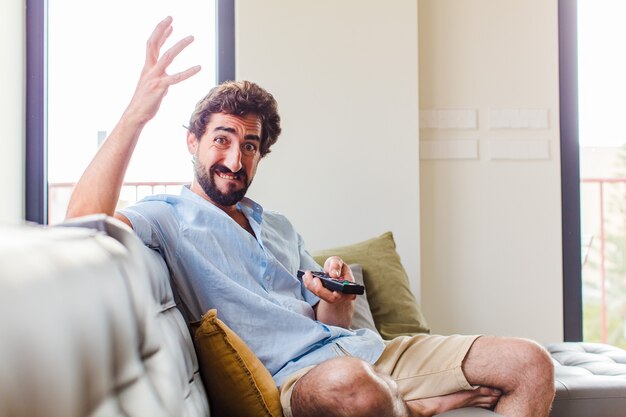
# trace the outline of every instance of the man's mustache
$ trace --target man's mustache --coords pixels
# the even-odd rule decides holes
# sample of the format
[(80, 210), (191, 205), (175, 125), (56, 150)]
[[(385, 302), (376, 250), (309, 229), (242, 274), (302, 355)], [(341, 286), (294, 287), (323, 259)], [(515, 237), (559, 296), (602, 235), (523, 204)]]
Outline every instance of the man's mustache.
[(241, 180), (245, 180), (246, 184), (248, 179), (247, 171), (243, 167), (239, 170), (237, 172), (233, 172), (228, 168), (223, 165), (219, 164), (215, 164), (211, 166), (211, 171), (213, 172), (218, 171), (223, 174), (229, 174), (234, 175), (236, 179)]

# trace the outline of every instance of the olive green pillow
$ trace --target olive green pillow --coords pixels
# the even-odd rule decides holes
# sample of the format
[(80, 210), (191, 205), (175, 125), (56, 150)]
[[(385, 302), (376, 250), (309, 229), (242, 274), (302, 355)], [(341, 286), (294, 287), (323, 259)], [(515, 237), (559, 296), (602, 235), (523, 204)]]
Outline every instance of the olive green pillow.
[(428, 333), (430, 330), (410, 288), (407, 274), (400, 260), (392, 233), (386, 232), (380, 236), (361, 242), (350, 245), (317, 251), (312, 255), (321, 266), (329, 256), (337, 255), (349, 264), (361, 264), (363, 271), (363, 276), (367, 297), (376, 327), (383, 338), (388, 340), (401, 335), (408, 335), (418, 333)]
[(212, 417), (283, 417), (279, 392), (271, 375), (261, 362), (240, 337), (224, 323), (218, 319), (216, 309), (211, 309), (204, 315), (194, 334), (194, 342), (199, 363), (200, 373), (209, 398)]

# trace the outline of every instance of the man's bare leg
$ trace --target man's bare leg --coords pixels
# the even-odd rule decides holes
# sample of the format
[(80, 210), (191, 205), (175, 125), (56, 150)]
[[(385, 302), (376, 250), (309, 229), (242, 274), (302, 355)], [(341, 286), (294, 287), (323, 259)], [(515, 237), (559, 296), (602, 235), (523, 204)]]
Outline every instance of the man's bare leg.
[(396, 384), (389, 376), (379, 373), (369, 364), (359, 359), (351, 357), (339, 357), (327, 361), (315, 367), (299, 379), (293, 388), (290, 402), (293, 417), (335, 417), (339, 416), (370, 417), (430, 417), (430, 415), (411, 413), (399, 393)]
[(523, 339), (480, 337), (475, 342), (463, 362), (463, 371), (469, 383), (481, 387), (473, 391), (462, 391), (443, 396), (409, 401), (407, 403), (414, 416), (431, 415), (454, 409), (465, 407), (473, 407), (492, 408), (495, 404), (495, 411), (509, 417), (547, 417), (554, 395), (554, 374), (552, 362), (547, 352), (534, 342)]
[[(480, 337), (474, 342), (462, 364), (464, 374), (469, 383), (480, 387), (474, 390), (461, 391), (443, 396), (406, 401), (408, 409), (402, 410), (400, 395), (394, 381), (386, 375), (377, 372), (370, 366), (355, 358), (338, 358), (317, 366), (296, 384), (292, 398), (292, 408), (295, 417), (312, 415), (332, 415), (332, 411), (346, 405), (345, 398), (351, 398), (348, 409), (358, 416), (368, 415), (366, 411), (381, 415), (377, 408), (382, 407), (390, 411), (384, 415), (396, 416), (429, 417), (450, 410), (465, 407), (492, 408), (495, 404), (495, 411), (508, 417), (547, 417), (554, 395), (554, 372), (551, 359), (546, 351), (536, 343), (527, 340), (490, 337)], [(312, 404), (327, 407), (323, 412), (316, 408), (310, 409)], [(333, 398), (337, 395), (342, 398)]]
[(291, 410), (294, 417), (331, 416), (355, 416), (364, 417), (371, 416), (382, 417), (430, 417), (452, 409), (464, 407), (475, 407), (490, 408), (494, 406), (500, 395), (500, 390), (483, 387), (473, 390), (463, 391), (443, 396), (411, 401), (404, 401), (394, 380), (387, 375), (377, 371), (370, 365), (359, 359), (348, 357), (342, 357), (329, 360), (315, 367), (300, 379), (293, 388), (291, 399)]
[(494, 387), (500, 390), (502, 394), (496, 406), (495, 411), (508, 417), (547, 417), (554, 397), (554, 368), (549, 354), (540, 346), (534, 342), (523, 339), (488, 337), (484, 336), (477, 339), (467, 354), (462, 366), (464, 374), (470, 384), (485, 387)]

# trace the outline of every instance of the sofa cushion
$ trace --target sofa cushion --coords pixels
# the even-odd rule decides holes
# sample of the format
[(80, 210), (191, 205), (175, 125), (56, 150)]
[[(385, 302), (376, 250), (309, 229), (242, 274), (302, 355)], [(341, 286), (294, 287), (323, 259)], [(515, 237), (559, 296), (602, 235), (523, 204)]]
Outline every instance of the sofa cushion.
[[(378, 332), (376, 328), (367, 297), (367, 289), (365, 289), (364, 294), (356, 298), (354, 305), (354, 314), (351, 323), (351, 328), (354, 329), (367, 328), (375, 332)], [(362, 265), (358, 264), (351, 264), (349, 266), (353, 274), (356, 283), (364, 285)]]
[(551, 414), (552, 417), (602, 417), (621, 416), (625, 415), (626, 405), (626, 351), (616, 347), (599, 343), (564, 342), (550, 344), (546, 346), (552, 357), (555, 368), (556, 395)]
[(269, 372), (241, 338), (224, 323), (217, 318), (217, 310), (211, 309), (202, 318), (194, 336), (194, 340), (199, 361), (202, 378), (209, 395), (212, 415), (218, 417), (282, 417), (282, 408), (280, 404), (279, 392), (272, 377)]
[(400, 260), (392, 233), (386, 232), (380, 236), (350, 245), (318, 251), (313, 253), (315, 260), (322, 265), (329, 256), (337, 255), (349, 264), (361, 264), (363, 271), (363, 278), (367, 293), (367, 297), (376, 327), (384, 339), (391, 339), (397, 336), (429, 332), (429, 328), (410, 288), (407, 274)]

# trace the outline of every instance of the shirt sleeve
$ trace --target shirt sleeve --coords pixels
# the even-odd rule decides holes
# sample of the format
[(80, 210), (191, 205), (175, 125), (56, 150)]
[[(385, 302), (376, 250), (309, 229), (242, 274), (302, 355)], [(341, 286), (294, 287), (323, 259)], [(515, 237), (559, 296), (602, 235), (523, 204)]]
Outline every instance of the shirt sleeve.
[(172, 250), (168, 245), (176, 245), (178, 228), (175, 216), (171, 215), (172, 209), (170, 205), (162, 201), (152, 201), (142, 200), (137, 204), (118, 211), (130, 221), (135, 232), (144, 243), (149, 248), (161, 251), (165, 249)]
[[(324, 269), (319, 265), (316, 262), (306, 249), (302, 237), (297, 233), (298, 241), (299, 254), (300, 260), (299, 269), (302, 270), (321, 271)], [(302, 290), (302, 294), (305, 300), (312, 306), (316, 305), (320, 300), (320, 298), (308, 290), (304, 285), (303, 282), (301, 286)]]

